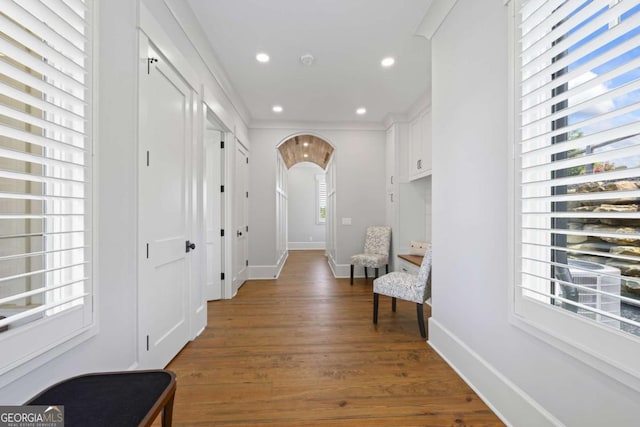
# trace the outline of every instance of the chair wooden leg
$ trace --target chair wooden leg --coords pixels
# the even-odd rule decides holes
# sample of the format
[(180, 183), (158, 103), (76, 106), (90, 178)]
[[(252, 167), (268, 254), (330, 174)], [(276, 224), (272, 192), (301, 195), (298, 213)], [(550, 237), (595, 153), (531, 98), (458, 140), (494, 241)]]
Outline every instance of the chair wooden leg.
[(365, 280), (368, 280), (368, 275), (367, 268), (365, 265), (364, 270)]
[(390, 273), (389, 272), (389, 266), (387, 263), (385, 266), (386, 274)]
[(392, 311), (395, 312), (396, 312), (396, 299), (394, 296), (392, 299)]
[(379, 270), (376, 266), (375, 271), (375, 276), (376, 280), (378, 278)]
[(376, 324), (377, 324), (378, 307), (379, 298), (379, 294), (375, 293), (373, 295), (373, 323)]
[(426, 338), (426, 334), (424, 322), (423, 308), (423, 304), (417, 303), (417, 313), (419, 329), (420, 329), (420, 333), (423, 338)]
[(352, 263), (350, 266), (350, 284), (353, 285), (354, 270), (354, 266)]

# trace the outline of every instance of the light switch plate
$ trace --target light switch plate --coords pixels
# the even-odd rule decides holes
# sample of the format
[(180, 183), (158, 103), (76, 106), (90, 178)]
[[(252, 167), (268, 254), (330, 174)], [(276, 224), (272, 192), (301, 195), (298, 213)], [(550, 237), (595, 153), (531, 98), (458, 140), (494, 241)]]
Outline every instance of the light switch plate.
[(342, 218), (342, 225), (352, 225), (352, 219), (350, 218)]

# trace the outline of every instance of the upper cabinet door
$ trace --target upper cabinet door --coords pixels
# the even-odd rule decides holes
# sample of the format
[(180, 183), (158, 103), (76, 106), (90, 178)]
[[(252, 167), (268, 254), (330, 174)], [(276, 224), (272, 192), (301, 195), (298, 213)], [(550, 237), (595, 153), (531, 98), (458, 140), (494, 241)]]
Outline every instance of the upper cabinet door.
[(423, 116), (421, 121), (422, 127), (422, 165), (422, 176), (431, 175), (432, 171), (432, 117), (431, 110), (428, 110)]
[(430, 175), (432, 170), (431, 151), (431, 113), (429, 109), (421, 113), (410, 122), (409, 147), (409, 175), (410, 180), (418, 179)]

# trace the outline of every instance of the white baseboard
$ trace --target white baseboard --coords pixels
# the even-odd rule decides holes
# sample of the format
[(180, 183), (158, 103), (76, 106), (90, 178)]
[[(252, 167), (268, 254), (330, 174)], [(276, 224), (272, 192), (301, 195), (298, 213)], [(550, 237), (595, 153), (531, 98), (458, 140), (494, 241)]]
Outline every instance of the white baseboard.
[(288, 250), (325, 250), (326, 246), (326, 242), (288, 242)]
[(288, 257), (288, 252), (284, 252), (280, 259), (276, 265), (250, 265), (249, 267), (248, 276), (249, 280), (272, 280), (278, 278), (285, 263)]
[[(350, 278), (350, 264), (337, 264), (330, 262), (330, 265), (335, 277), (338, 278)], [(362, 266), (355, 266), (354, 271), (354, 278), (364, 278), (364, 270)], [(373, 268), (368, 268), (368, 276), (371, 278), (375, 277)], [(385, 274), (385, 268), (383, 267), (379, 269), (379, 276)]]
[(272, 280), (276, 278), (279, 273), (278, 265), (254, 265), (249, 267), (248, 276), (249, 280)]
[(463, 342), (432, 317), (428, 323), (429, 338), (428, 343), (457, 373), (481, 398), (506, 425), (513, 426), (563, 426), (561, 422), (546, 410), (531, 397), (470, 348)]
[(277, 270), (275, 276), (276, 280), (278, 278), (288, 258), (288, 251), (285, 251), (280, 258), (277, 265)]

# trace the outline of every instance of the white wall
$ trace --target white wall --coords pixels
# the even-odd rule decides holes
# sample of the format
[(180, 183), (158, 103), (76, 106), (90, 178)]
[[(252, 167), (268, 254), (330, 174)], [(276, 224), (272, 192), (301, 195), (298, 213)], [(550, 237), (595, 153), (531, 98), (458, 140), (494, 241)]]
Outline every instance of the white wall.
[(325, 249), (325, 234), (326, 226), (317, 222), (317, 211), (318, 207), (316, 186), (317, 176), (324, 176), (325, 171), (315, 163), (304, 162), (293, 166), (288, 171), (288, 249)]
[[(251, 128), (249, 133), (254, 161), (250, 176), (250, 190), (252, 207), (249, 220), (251, 227), (249, 257), (250, 266), (276, 266), (276, 240), (275, 196), (276, 164), (276, 147), (288, 137), (295, 134), (310, 133), (322, 137), (336, 148), (336, 204), (337, 232), (336, 240), (338, 275), (344, 277), (348, 276), (350, 256), (363, 250), (366, 226), (385, 224), (385, 187), (384, 152), (385, 134), (384, 130), (351, 130), (317, 129), (310, 128), (298, 129), (288, 128)], [(352, 218), (352, 226), (342, 225), (340, 220), (345, 217)], [(261, 210), (256, 210), (254, 206), (261, 206)], [(252, 278), (260, 278), (254, 274)]]
[(638, 424), (640, 395), (582, 363), (510, 324), (508, 296), (511, 283), (508, 276), (508, 265), (510, 242), (508, 238), (508, 147), (512, 142), (507, 133), (508, 107), (508, 8), (500, 1), (459, 0), (432, 40), (433, 64), (433, 233), (434, 255), (432, 316), (429, 323), (429, 342), (514, 426), (540, 426), (558, 422), (572, 426), (629, 426)]
[[(80, 373), (135, 368), (138, 360), (137, 303), (137, 118), (138, 112), (137, 99), (139, 2), (128, 0), (96, 1), (99, 11), (98, 34), (99, 46), (95, 54), (98, 66), (98, 126), (95, 137), (95, 197), (97, 204), (94, 221), (96, 240), (94, 251), (95, 282), (98, 287), (97, 312), (99, 331), (96, 336), (65, 352), (55, 348), (49, 353), (57, 357), (37, 368), (30, 368), (20, 377), (0, 390), (0, 404), (19, 404), (54, 382)], [(212, 56), (200, 45), (200, 51), (190, 42), (176, 20), (176, 16), (189, 25), (194, 20), (185, 4), (176, 0), (171, 11), (165, 2), (145, 0), (145, 4), (164, 31), (168, 32), (172, 46), (159, 46), (169, 58), (186, 60), (193, 74), (189, 77), (196, 80), (195, 89), (201, 91), (203, 84), (210, 104), (223, 122), (243, 140), (248, 138), (242, 106), (232, 103), (233, 93), (227, 95), (218, 82), (225, 79), (212, 74), (213, 66), (202, 61)], [(191, 26), (186, 32), (192, 34), (197, 45), (201, 31)]]

